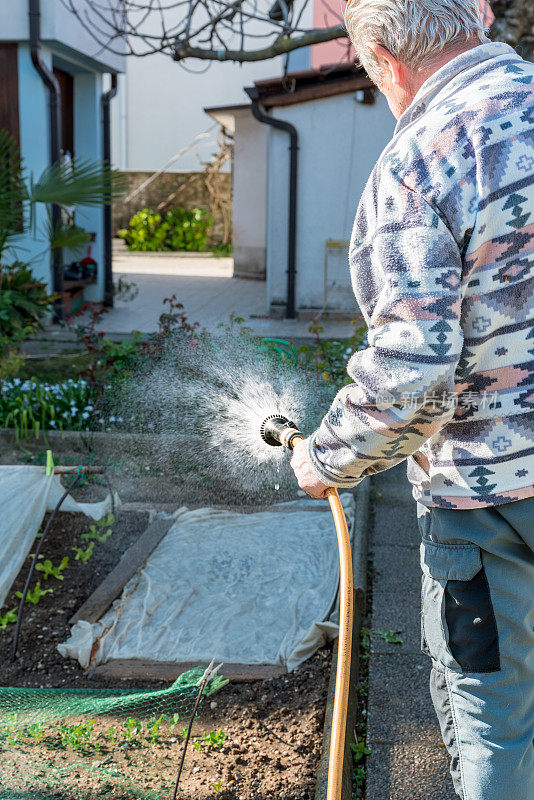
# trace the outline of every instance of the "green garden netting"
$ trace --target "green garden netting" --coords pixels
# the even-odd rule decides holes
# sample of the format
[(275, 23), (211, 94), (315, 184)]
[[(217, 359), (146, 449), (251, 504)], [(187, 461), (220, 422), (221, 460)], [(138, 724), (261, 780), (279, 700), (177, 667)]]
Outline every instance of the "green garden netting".
[[(0, 687), (0, 800), (94, 800), (102, 798), (129, 800), (136, 798), (155, 800), (172, 797), (178, 758), (184, 743), (188, 724), (199, 692), (199, 682), (205, 671), (200, 667), (184, 673), (168, 688), (155, 691), (140, 691), (105, 689), (47, 689)], [(203, 699), (212, 694), (227, 682), (215, 675), (204, 688)], [(209, 743), (200, 739), (194, 743), (200, 749)]]

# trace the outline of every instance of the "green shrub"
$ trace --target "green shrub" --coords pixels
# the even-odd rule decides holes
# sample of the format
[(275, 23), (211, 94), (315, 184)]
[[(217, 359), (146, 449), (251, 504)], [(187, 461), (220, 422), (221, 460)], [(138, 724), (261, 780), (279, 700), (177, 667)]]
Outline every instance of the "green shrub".
[(152, 252), (157, 251), (201, 251), (206, 249), (209, 229), (213, 220), (204, 209), (187, 210), (182, 208), (173, 208), (163, 215), (145, 208), (133, 215), (130, 220), (128, 228), (120, 230), (118, 235), (125, 240), (126, 245), (130, 251)]
[(41, 322), (54, 302), (54, 296), (49, 294), (46, 283), (35, 278), (29, 265), (20, 261), (16, 261), (9, 266), (1, 265), (0, 270), (0, 334), (12, 340), (23, 338), (41, 326)]

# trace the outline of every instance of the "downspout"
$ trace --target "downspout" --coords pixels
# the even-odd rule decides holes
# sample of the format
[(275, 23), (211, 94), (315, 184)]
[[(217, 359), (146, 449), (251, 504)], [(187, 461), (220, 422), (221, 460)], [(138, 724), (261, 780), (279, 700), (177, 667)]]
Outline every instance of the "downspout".
[[(112, 210), (111, 205), (106, 203), (103, 208), (104, 252), (104, 306), (112, 308), (114, 304), (113, 291), (112, 250)], [(118, 79), (117, 74), (111, 74), (111, 88), (102, 94), (101, 101), (102, 124), (103, 130), (103, 160), (106, 167), (111, 167), (111, 125), (110, 102), (116, 96), (118, 88)]]
[[(29, 0), (29, 25), (30, 51), (32, 63), (42, 79), (49, 92), (50, 134), (50, 164), (58, 163), (61, 159), (61, 94), (59, 84), (53, 73), (42, 59), (40, 40), (40, 0)], [(62, 322), (64, 318), (64, 281), (63, 276), (62, 251), (57, 247), (53, 252), (53, 293), (60, 295), (54, 304), (54, 322)], [(51, 208), (52, 223), (55, 229), (61, 223), (61, 210), (59, 206), (53, 204)]]
[(296, 128), (290, 123), (270, 116), (266, 114), (259, 102), (259, 93), (256, 87), (251, 87), (245, 89), (252, 102), (252, 114), (260, 122), (282, 130), (288, 133), (290, 137), (289, 198), (288, 225), (287, 287), (286, 306), (286, 318), (293, 320), (296, 316), (296, 304), (295, 300), (296, 280), (296, 222), (297, 200), (297, 174), (298, 134)]

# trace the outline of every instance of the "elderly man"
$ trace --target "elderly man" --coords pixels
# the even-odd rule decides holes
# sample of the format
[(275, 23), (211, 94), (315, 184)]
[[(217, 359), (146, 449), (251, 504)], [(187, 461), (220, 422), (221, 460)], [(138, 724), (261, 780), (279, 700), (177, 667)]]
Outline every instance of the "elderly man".
[(317, 432), (295, 449), (292, 464), (302, 489), (319, 498), (327, 486), (352, 487), (364, 478), (407, 459), (422, 534), (423, 602), (423, 648), (432, 658), (431, 693), (449, 754), (455, 790), (463, 800), (534, 800), (534, 89), (534, 65), (522, 60), (510, 46), (486, 40), (477, 0), (348, 0), (345, 22), (359, 60), (385, 96), (398, 122), (393, 138), (377, 162), (359, 204), (350, 247), (350, 265), (354, 290), (368, 326), (368, 348), (352, 356), (347, 369), (354, 383), (341, 389)]

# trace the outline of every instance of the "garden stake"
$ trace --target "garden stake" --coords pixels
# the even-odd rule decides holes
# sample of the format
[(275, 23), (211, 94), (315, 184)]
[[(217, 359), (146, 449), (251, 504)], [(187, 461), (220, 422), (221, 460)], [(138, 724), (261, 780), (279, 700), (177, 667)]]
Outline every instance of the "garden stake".
[(200, 687), (190, 719), (178, 771), (172, 800), (176, 800), (187, 749), (191, 734), (193, 723), (202, 698), (203, 693), (206, 686), (216, 675), (222, 664), (220, 664), (213, 669), (213, 659), (197, 683)]
[[(338, 651), (329, 756), (326, 800), (341, 800), (342, 775), (350, 676), (353, 614), (353, 577), (351, 544), (345, 515), (337, 489), (329, 487), (326, 492), (334, 520), (337, 535), (340, 563), (340, 611)], [(305, 438), (293, 423), (286, 418), (278, 415), (272, 415), (264, 420), (260, 428), (260, 434), (266, 443), (273, 446), (283, 446), (292, 451), (295, 445)]]
[(80, 480), (88, 473), (97, 473), (101, 474), (105, 471), (104, 467), (89, 466), (67, 467), (52, 467), (53, 463), (51, 457), (51, 451), (47, 451), (47, 459), (46, 474), (49, 475), (52, 470), (55, 474), (69, 474), (76, 473), (74, 478), (65, 490), (53, 511), (49, 519), (37, 546), (21, 597), (18, 612), (13, 646), (12, 661), (16, 661), (16, 655), (26, 599), (37, 562), (44, 541), (54, 519), (64, 501)]

